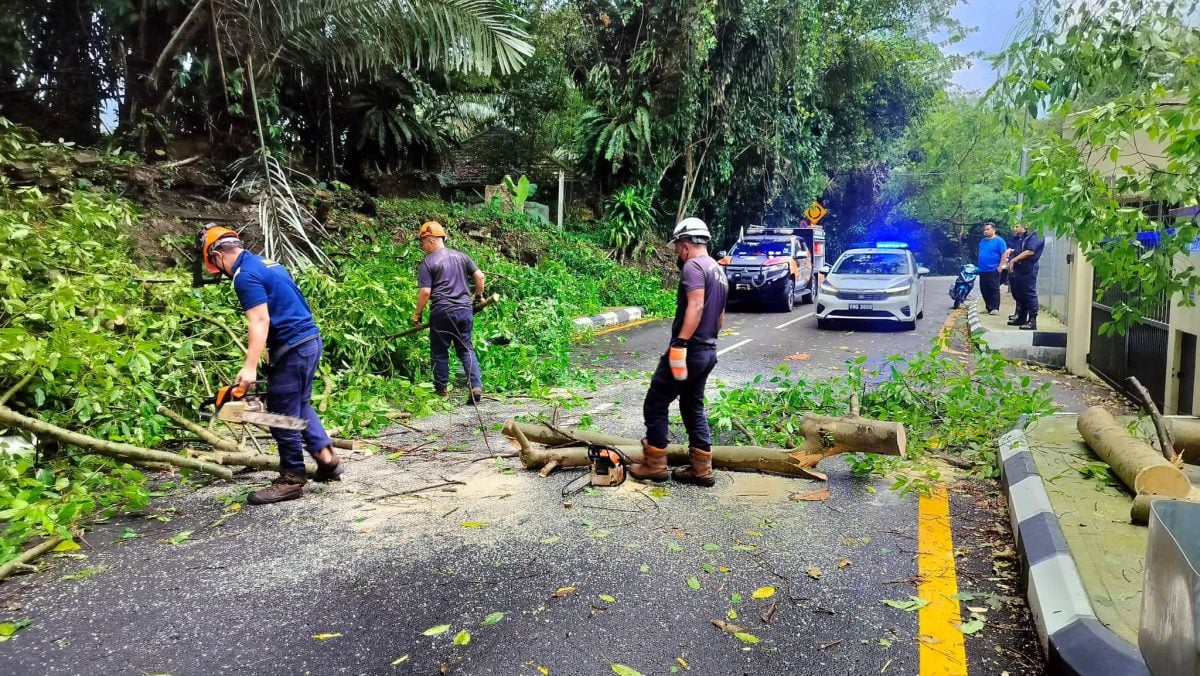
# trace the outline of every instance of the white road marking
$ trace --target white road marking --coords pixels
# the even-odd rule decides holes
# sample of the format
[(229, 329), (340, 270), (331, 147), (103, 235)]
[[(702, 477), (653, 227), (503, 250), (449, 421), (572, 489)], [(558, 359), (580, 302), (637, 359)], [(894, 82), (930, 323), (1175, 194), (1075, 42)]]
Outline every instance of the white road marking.
[(782, 324), (773, 328), (778, 329), (782, 329), (795, 323), (814, 316), (815, 313), (811, 312), (807, 314), (796, 318)]
[(744, 345), (753, 341), (753, 339), (746, 339), (725, 348), (717, 352), (717, 357), (724, 355), (724, 354)]

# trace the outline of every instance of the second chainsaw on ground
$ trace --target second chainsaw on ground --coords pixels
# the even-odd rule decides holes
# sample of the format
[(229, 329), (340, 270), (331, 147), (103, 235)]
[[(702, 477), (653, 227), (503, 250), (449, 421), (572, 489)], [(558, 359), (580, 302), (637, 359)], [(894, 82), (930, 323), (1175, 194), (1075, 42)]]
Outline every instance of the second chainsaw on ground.
[(211, 402), (217, 419), (227, 423), (238, 424), (252, 424), (270, 428), (276, 428), (294, 430), (305, 430), (309, 422), (301, 418), (267, 412), (265, 404), (261, 397), (262, 393), (257, 387), (259, 382), (248, 387), (237, 385), (222, 387)]

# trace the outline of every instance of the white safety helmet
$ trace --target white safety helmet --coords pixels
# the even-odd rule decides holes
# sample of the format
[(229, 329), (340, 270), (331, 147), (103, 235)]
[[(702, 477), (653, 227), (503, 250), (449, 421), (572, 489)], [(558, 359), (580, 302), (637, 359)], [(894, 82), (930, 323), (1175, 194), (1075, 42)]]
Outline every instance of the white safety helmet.
[(677, 224), (674, 229), (671, 243), (677, 242), (684, 238), (687, 238), (692, 241), (703, 244), (707, 244), (711, 238), (711, 234), (706, 224), (701, 219), (694, 217), (690, 217), (684, 219)]

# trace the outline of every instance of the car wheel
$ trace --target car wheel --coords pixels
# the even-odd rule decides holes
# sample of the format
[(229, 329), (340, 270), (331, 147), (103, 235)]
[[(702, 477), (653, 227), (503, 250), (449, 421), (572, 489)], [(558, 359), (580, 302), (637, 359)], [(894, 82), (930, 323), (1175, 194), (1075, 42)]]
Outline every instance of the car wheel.
[(781, 312), (788, 313), (794, 309), (795, 303), (795, 288), (794, 281), (789, 278), (786, 282), (784, 286), (782, 295), (779, 300), (779, 308)]
[(917, 327), (917, 320), (912, 320), (914, 321), (902, 322), (902, 328), (906, 331), (914, 331)]
[(923, 319), (924, 314), (923, 310), (923, 306), (922, 309), (917, 313), (916, 318), (917, 320)]
[(823, 330), (831, 328), (832, 324), (832, 320), (827, 319), (818, 317), (816, 322), (817, 328)]

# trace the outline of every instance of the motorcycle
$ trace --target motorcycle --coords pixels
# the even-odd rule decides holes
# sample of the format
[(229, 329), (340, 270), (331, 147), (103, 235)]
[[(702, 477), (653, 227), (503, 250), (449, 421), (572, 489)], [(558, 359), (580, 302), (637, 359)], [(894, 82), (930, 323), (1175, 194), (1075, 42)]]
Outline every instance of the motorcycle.
[(949, 294), (953, 302), (953, 308), (958, 309), (974, 288), (975, 281), (978, 275), (978, 267), (972, 264), (965, 264), (960, 267), (959, 272), (950, 290)]

